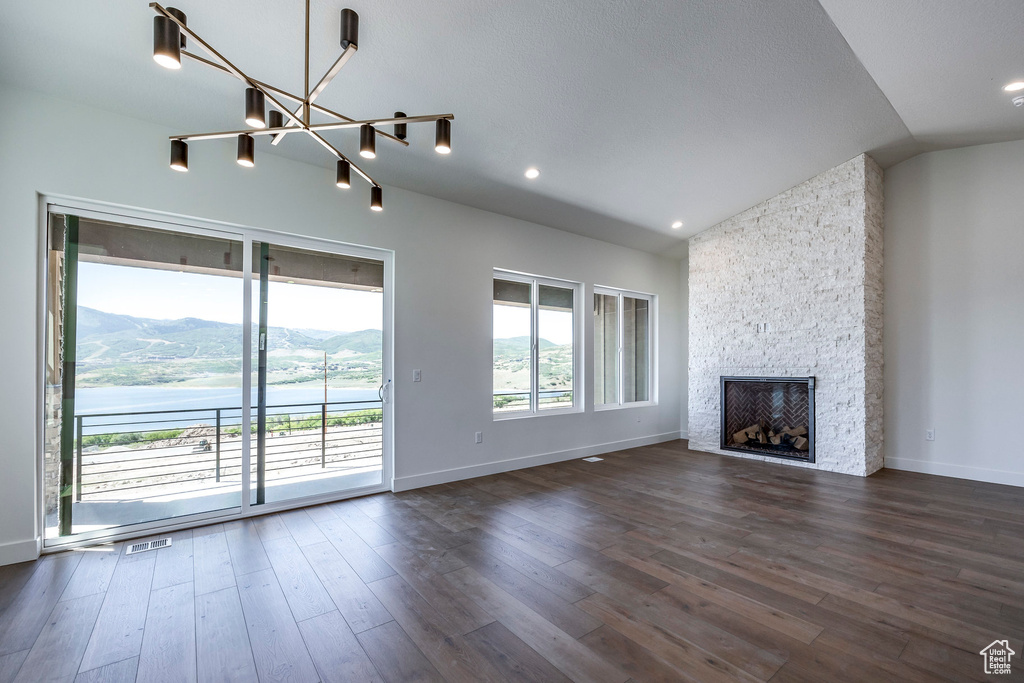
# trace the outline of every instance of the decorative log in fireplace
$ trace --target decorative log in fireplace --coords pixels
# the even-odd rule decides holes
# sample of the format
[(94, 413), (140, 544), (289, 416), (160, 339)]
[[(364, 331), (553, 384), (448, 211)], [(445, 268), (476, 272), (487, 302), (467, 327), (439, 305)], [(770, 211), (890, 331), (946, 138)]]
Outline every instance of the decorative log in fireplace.
[(723, 377), (721, 379), (721, 449), (814, 462), (814, 377)]

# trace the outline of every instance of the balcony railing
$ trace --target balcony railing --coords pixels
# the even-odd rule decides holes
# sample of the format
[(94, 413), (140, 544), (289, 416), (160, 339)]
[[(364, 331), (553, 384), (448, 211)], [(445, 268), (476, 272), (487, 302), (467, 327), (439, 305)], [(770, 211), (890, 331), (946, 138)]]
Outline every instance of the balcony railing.
[[(493, 393), (493, 406), (495, 412), (507, 412), (524, 411), (530, 409), (530, 391), (503, 391)], [(558, 407), (570, 407), (573, 402), (573, 390), (546, 390), (538, 392), (538, 401), (540, 409), (546, 409)]]
[[(88, 414), (76, 415), (75, 501), (118, 500), (166, 495), (185, 495), (240, 485), (242, 468), (242, 410), (238, 407)], [(265, 453), (265, 471), (268, 484), (290, 479), (323, 476), (357, 468), (379, 466), (382, 461), (382, 401), (368, 401), (289, 404), (267, 406)], [(252, 475), (254, 479), (257, 463), (256, 443), (257, 415), (253, 407), (250, 426)]]

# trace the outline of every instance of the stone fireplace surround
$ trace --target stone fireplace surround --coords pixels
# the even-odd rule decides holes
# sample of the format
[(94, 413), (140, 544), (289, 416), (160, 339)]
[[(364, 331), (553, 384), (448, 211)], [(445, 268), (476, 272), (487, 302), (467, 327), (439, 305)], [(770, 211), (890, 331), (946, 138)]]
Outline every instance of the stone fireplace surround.
[[(882, 468), (883, 461), (882, 404), (882, 236), (884, 216), (881, 168), (864, 153), (689, 239), (689, 444), (691, 449), (863, 476)], [(721, 450), (720, 378), (724, 376), (816, 376), (816, 456), (814, 464)]]

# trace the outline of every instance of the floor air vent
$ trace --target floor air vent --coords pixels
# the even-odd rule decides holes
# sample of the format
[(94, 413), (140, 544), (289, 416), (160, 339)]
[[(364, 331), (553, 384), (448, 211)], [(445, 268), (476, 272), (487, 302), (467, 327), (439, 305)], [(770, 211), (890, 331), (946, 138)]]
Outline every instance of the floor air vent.
[(126, 554), (130, 555), (151, 550), (154, 550), (171, 546), (172, 542), (171, 538), (158, 539), (158, 540), (135, 543), (131, 544)]

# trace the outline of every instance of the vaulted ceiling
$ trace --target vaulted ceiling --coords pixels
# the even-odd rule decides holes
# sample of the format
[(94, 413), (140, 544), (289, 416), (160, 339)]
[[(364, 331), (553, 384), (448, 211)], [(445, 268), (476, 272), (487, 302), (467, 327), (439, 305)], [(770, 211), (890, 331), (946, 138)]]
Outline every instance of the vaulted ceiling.
[[(443, 158), (432, 151), (433, 125), (410, 126), (410, 149), (380, 140), (377, 159), (365, 164), (379, 182), (653, 252), (679, 254), (683, 239), (866, 150), (885, 166), (930, 149), (1024, 138), (1024, 108), (1015, 109), (1000, 86), (1024, 75), (1024, 53), (1020, 49), (1024, 4), (1018, 0), (901, 0), (723, 0), (684, 3), (678, 0), (559, 2), (532, 0), (312, 0), (312, 71), (319, 76), (338, 54), (339, 10), (349, 6), (360, 14), (360, 48), (319, 102), (357, 119), (386, 116), (393, 112), (454, 114), (452, 155)], [(152, 11), (144, 0), (7, 2), (0, 46), (0, 81), (191, 132), (240, 127), (242, 96), (240, 82), (190, 61), (178, 72), (165, 71), (151, 60)], [(188, 14), (188, 25), (255, 78), (295, 91), (302, 91), (303, 0), (169, 0)], [(331, 168), (334, 161), (304, 136), (292, 135), (272, 152)], [(356, 154), (358, 132), (339, 130), (328, 135), (344, 152)], [(542, 170), (537, 181), (523, 178), (529, 165)], [(264, 139), (257, 153), (271, 150)]]

